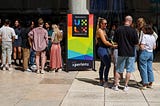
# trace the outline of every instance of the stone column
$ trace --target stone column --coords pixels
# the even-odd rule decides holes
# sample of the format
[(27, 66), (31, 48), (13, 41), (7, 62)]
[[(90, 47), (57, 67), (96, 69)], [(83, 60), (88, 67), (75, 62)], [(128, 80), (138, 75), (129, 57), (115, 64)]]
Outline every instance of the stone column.
[(76, 14), (89, 14), (89, 9), (88, 11), (89, 7), (89, 0), (69, 0), (69, 13)]

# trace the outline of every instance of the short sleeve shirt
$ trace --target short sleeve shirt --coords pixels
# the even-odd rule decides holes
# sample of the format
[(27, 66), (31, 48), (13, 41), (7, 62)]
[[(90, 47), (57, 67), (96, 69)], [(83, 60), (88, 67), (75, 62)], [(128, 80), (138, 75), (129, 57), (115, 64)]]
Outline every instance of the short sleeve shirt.
[(156, 45), (156, 38), (152, 35), (144, 34), (142, 38), (142, 40), (141, 44), (144, 44), (144, 49), (148, 51), (149, 52), (153, 52), (154, 45), (155, 47)]
[(115, 35), (113, 41), (117, 42), (118, 44), (118, 56), (130, 57), (134, 57), (135, 55), (135, 45), (138, 44), (138, 36), (136, 30), (132, 28), (129, 26), (121, 26), (115, 31)]
[(2, 42), (7, 41), (12, 41), (12, 37), (15, 36), (15, 32), (14, 29), (8, 26), (2, 26), (0, 29), (0, 34), (2, 38)]
[(38, 28), (35, 28), (31, 31), (30, 31), (28, 35), (32, 40), (32, 44), (33, 50), (37, 51), (41, 51), (45, 50), (48, 44), (48, 34), (47, 30), (41, 27), (36, 27)]

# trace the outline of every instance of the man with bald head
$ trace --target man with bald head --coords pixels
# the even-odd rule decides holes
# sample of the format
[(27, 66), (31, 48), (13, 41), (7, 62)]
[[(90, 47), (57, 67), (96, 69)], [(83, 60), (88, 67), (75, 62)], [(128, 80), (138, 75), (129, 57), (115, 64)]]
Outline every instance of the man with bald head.
[(135, 71), (134, 65), (135, 59), (135, 45), (139, 44), (138, 43), (138, 36), (135, 29), (134, 30), (131, 26), (133, 20), (131, 16), (126, 16), (125, 19), (124, 25), (117, 28), (116, 32), (115, 30), (115, 35), (113, 40), (118, 44), (118, 56), (116, 70), (115, 79), (115, 83), (113, 87), (114, 90), (118, 91), (119, 89), (118, 90), (119, 83), (120, 73), (123, 73), (124, 72), (124, 68), (126, 68), (126, 78), (125, 82), (124, 91), (127, 91), (129, 89), (128, 84), (128, 83), (130, 79), (131, 73)]

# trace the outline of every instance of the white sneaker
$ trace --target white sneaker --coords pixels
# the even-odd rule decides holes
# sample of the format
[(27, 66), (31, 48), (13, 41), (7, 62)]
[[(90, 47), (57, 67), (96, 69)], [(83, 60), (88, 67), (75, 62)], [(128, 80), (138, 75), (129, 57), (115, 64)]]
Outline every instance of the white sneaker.
[(62, 68), (61, 68), (57, 71), (62, 71)]
[(45, 74), (45, 71), (43, 70), (41, 70), (41, 74)]
[(114, 85), (112, 88), (113, 90), (118, 91), (119, 89), (117, 85)]
[(7, 69), (4, 67), (1, 69), (4, 71)]
[(40, 70), (36, 70), (38, 71), (35, 73), (40, 74)]
[(28, 72), (32, 72), (32, 70), (30, 70), (29, 68), (25, 70)]
[(6, 66), (2, 64), (0, 67), (2, 71), (6, 70), (5, 67)]
[(123, 90), (124, 92), (125, 90), (125, 92), (129, 90), (129, 87), (127, 86), (125, 86)]
[(5, 67), (7, 71), (8, 70), (9, 72), (10, 68), (9, 70), (9, 65), (7, 63)]

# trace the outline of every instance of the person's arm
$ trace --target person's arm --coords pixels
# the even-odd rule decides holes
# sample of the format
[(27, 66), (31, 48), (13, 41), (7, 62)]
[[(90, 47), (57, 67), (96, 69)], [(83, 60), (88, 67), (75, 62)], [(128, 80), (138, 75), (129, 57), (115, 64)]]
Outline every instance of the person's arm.
[(45, 31), (45, 38), (47, 46), (48, 46), (48, 33), (49, 32)]
[(52, 34), (51, 41), (53, 43), (55, 35), (54, 31)]
[(106, 39), (102, 30), (98, 30), (98, 32), (99, 36), (103, 43), (107, 46), (114, 47), (114, 48), (118, 46), (116, 45), (114, 45), (108, 41)]
[(140, 50), (144, 50), (146, 42), (145, 38), (145, 34), (144, 36), (143, 34), (142, 39), (139, 45), (140, 46)]
[(154, 32), (153, 35), (157, 41), (158, 36), (156, 32)]
[(12, 42), (14, 42), (16, 34), (14, 29), (12, 27)]
[(28, 39), (30, 47), (32, 47), (33, 35), (33, 30), (29, 32), (28, 35)]
[(155, 51), (156, 47), (156, 38), (154, 44), (153, 48)]

